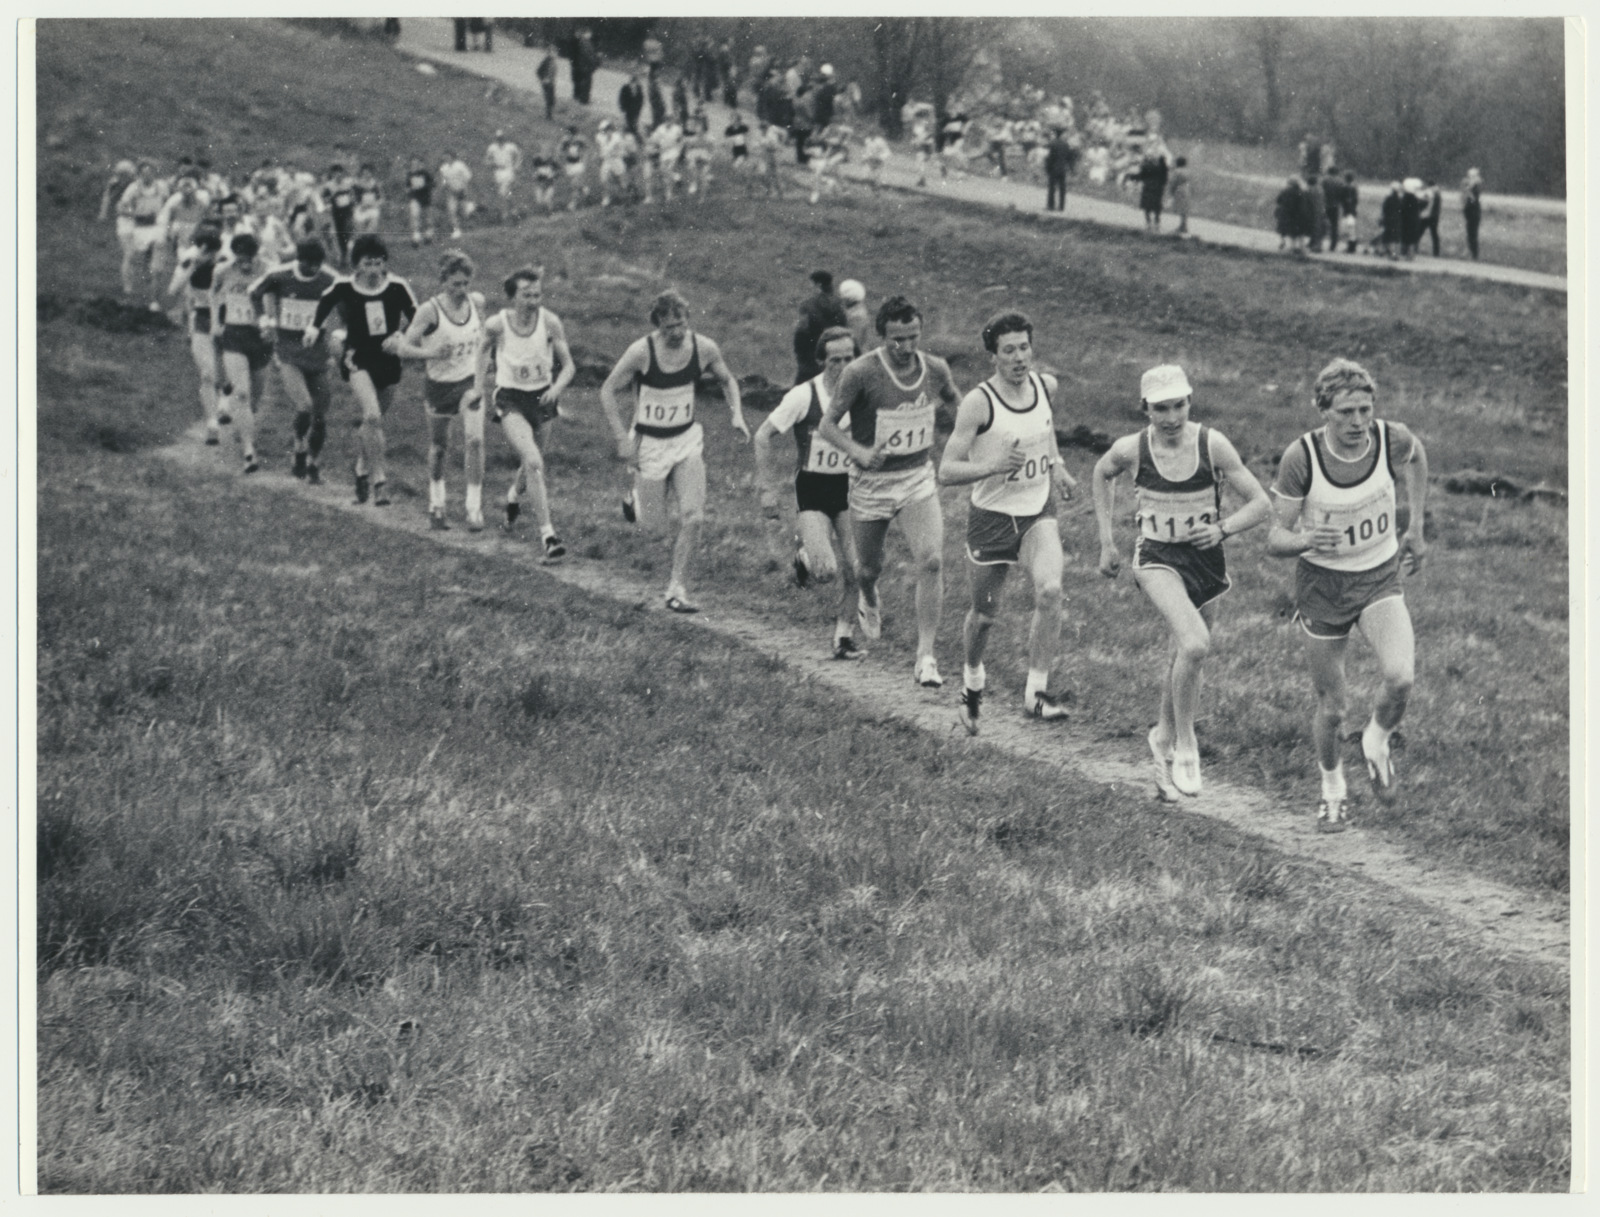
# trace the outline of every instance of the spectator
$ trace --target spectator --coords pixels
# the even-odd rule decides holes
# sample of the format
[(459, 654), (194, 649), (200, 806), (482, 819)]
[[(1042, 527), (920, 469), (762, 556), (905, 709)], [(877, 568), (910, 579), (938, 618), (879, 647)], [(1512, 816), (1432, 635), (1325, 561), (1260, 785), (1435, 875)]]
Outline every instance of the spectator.
[(1404, 182), (1400, 205), (1400, 216), (1402, 256), (1408, 260), (1414, 258), (1421, 240), (1423, 203), (1421, 198), (1422, 184), (1418, 178), (1406, 178)]
[(1057, 128), (1049, 145), (1045, 164), (1047, 179), (1047, 210), (1064, 211), (1066, 199), (1066, 180), (1074, 165), (1076, 154), (1066, 136), (1065, 129)]
[(1358, 241), (1357, 219), (1359, 203), (1359, 192), (1353, 171), (1347, 171), (1343, 174), (1344, 180), (1341, 192), (1341, 209), (1346, 229), (1347, 253), (1355, 254)]
[(1179, 215), (1180, 221), (1176, 231), (1178, 235), (1187, 235), (1189, 230), (1187, 225), (1190, 202), (1190, 178), (1185, 157), (1180, 156), (1175, 159), (1173, 169), (1168, 182), (1173, 208)]
[(556, 100), (557, 66), (555, 50), (553, 46), (547, 48), (536, 70), (536, 74), (543, 96), (547, 121), (553, 120)]
[(1476, 261), (1479, 257), (1479, 242), (1478, 237), (1482, 211), (1481, 197), (1483, 185), (1483, 181), (1477, 167), (1469, 168), (1461, 188), (1461, 198), (1467, 241), (1471, 258)]
[(1322, 149), (1320, 143), (1316, 141), (1311, 133), (1306, 133), (1298, 148), (1301, 173), (1307, 179), (1320, 175), (1322, 162)]
[(730, 42), (725, 39), (718, 46), (716, 54), (716, 67), (720, 82), (724, 104), (732, 108), (737, 108), (737, 70)]
[(468, 19), (462, 18), (457, 18), (453, 20), (454, 32), (454, 50), (458, 52), (466, 52), (468, 48)]
[(809, 161), (807, 146), (813, 131), (817, 129), (815, 118), (815, 105), (816, 91), (803, 84), (793, 101), (790, 129), (795, 144), (796, 164), (806, 165)]
[(795, 384), (801, 384), (814, 378), (822, 370), (816, 359), (817, 341), (823, 331), (833, 326), (848, 326), (848, 318), (844, 307), (833, 292), (833, 276), (827, 270), (816, 270), (809, 276), (817, 291), (800, 305), (799, 318), (794, 333), (794, 346), (797, 368)]
[(752, 89), (758, 92), (766, 86), (768, 72), (772, 65), (771, 58), (764, 45), (756, 45), (748, 61), (748, 78)]
[(652, 33), (644, 39), (642, 45), (642, 52), (646, 66), (647, 74), (650, 80), (654, 81), (664, 63), (664, 46)]
[(1430, 236), (1432, 253), (1434, 257), (1440, 256), (1439, 223), (1442, 211), (1442, 192), (1434, 181), (1430, 179), (1425, 181), (1422, 199), (1422, 230)]
[(712, 100), (714, 79), (714, 51), (710, 38), (702, 35), (694, 40), (691, 49), (691, 56), (693, 80), (692, 89), (696, 102)]
[(1392, 259), (1396, 256), (1394, 248), (1402, 242), (1402, 202), (1403, 190), (1401, 182), (1395, 180), (1383, 201), (1381, 212), (1381, 226), (1379, 238), (1384, 256)]
[(1295, 239), (1299, 206), (1299, 178), (1291, 176), (1287, 180), (1286, 187), (1276, 195), (1274, 217), (1276, 231), (1280, 238), (1280, 249), (1297, 247)]
[(1147, 231), (1159, 231), (1162, 208), (1169, 174), (1167, 162), (1164, 156), (1146, 155), (1137, 169), (1124, 175), (1124, 180), (1136, 180), (1141, 183), (1140, 196), (1140, 207), (1144, 215)]
[(1345, 187), (1339, 178), (1337, 169), (1330, 164), (1328, 173), (1322, 180), (1323, 203), (1329, 236), (1328, 245), (1329, 252), (1337, 252), (1340, 240), (1339, 225)]
[(826, 130), (834, 121), (837, 86), (834, 79), (834, 70), (831, 64), (824, 64), (820, 69), (820, 82), (814, 90), (813, 115), (813, 128), (818, 131)]
[(619, 91), (618, 106), (625, 118), (625, 128), (637, 140), (641, 138), (639, 130), (639, 119), (645, 106), (645, 93), (637, 72), (630, 72), (628, 79)]
[(684, 74), (680, 72), (674, 82), (672, 92), (672, 103), (674, 115), (679, 125), (686, 127), (691, 113), (687, 83)]
[(662, 125), (669, 115), (668, 103), (662, 90), (659, 75), (651, 72), (648, 82), (648, 100), (651, 112), (651, 124), (652, 130)]
[(480, 18), (468, 18), (468, 34), (472, 49), (477, 49), (478, 39), (482, 39), (482, 50), (486, 52), (492, 52), (493, 24), (492, 19)]
[(571, 59), (574, 98), (580, 105), (588, 106), (590, 99), (593, 75), (599, 65), (599, 56), (593, 45), (592, 32), (586, 27), (578, 30)]
[(839, 285), (837, 294), (846, 316), (846, 322), (856, 342), (858, 351), (865, 353), (873, 346), (873, 318), (865, 303), (865, 287), (858, 281), (850, 278)]
[(1322, 210), (1322, 196), (1315, 179), (1301, 182), (1297, 202), (1296, 236), (1300, 239), (1296, 247), (1302, 249), (1315, 248), (1317, 233), (1317, 219)]
[(1307, 219), (1309, 246), (1313, 252), (1320, 252), (1328, 236), (1329, 229), (1324, 198), (1324, 192), (1319, 178), (1314, 176), (1308, 179), (1306, 189)]

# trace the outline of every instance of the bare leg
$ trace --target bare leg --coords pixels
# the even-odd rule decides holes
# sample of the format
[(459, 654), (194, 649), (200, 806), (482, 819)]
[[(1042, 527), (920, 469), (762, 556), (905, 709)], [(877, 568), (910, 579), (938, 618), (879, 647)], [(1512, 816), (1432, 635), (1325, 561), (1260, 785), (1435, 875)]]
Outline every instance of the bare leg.
[(917, 657), (932, 657), (942, 611), (943, 589), (942, 562), (943, 534), (942, 508), (938, 495), (933, 494), (902, 509), (898, 516), (911, 549), (916, 572)]

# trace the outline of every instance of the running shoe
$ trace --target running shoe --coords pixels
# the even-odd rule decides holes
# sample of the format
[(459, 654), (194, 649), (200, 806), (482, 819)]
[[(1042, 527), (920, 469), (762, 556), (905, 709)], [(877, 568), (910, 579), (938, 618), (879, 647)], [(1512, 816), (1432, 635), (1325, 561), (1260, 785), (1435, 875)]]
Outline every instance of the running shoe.
[(1175, 751), (1172, 763), (1172, 784), (1182, 793), (1192, 797), (1201, 794), (1202, 785), (1199, 752)]
[(1316, 832), (1326, 834), (1345, 832), (1347, 825), (1346, 816), (1346, 799), (1342, 797), (1324, 797), (1319, 804), (1316, 821)]
[(304, 479), (307, 475), (307, 454), (304, 452), (295, 452), (292, 467), (292, 475), (298, 479)]
[(958, 708), (958, 720), (971, 737), (979, 734), (979, 720), (983, 691), (963, 687)]
[(515, 501), (505, 503), (505, 530), (510, 531), (520, 516), (520, 503)]
[(1390, 804), (1396, 798), (1397, 778), (1392, 759), (1389, 738), (1380, 738), (1381, 730), (1374, 721), (1370, 721), (1360, 735), (1361, 750), (1374, 794), (1381, 803)]
[(355, 504), (363, 504), (368, 501), (370, 494), (370, 483), (368, 475), (358, 473), (355, 477)]
[(1069, 711), (1065, 703), (1068, 699), (1067, 695), (1056, 696), (1042, 690), (1037, 692), (1030, 698), (1024, 697), (1024, 712), (1026, 716), (1046, 721), (1057, 721), (1066, 720), (1069, 716)]
[(631, 489), (623, 498), (621, 504), (622, 515), (626, 521), (631, 524), (636, 523), (637, 517), (634, 501), (633, 493)]
[(803, 589), (807, 587), (810, 581), (810, 573), (804, 548), (802, 546), (797, 548), (793, 561), (793, 568), (797, 586)]
[(880, 606), (867, 604), (864, 593), (858, 593), (858, 606), (857, 617), (859, 626), (866, 638), (875, 640), (881, 637), (881, 613)]
[(220, 442), (218, 432), (214, 431), (208, 431), (204, 442), (206, 446), (217, 446)]
[(564, 545), (557, 536), (551, 534), (545, 536), (542, 541), (544, 552), (544, 558), (546, 562), (554, 562), (564, 557), (567, 551)]
[(216, 421), (219, 426), (229, 425), (232, 421), (231, 414), (224, 410), (218, 413)]
[(680, 614), (694, 614), (700, 611), (699, 606), (687, 600), (684, 596), (675, 593), (666, 595), (665, 606), (669, 611)]
[(260, 467), (257, 457), (253, 453), (245, 455), (243, 472), (247, 475), (257, 473)]
[(917, 683), (923, 687), (930, 688), (942, 688), (943, 680), (938, 670), (935, 658), (931, 655), (925, 655), (917, 661), (914, 671), (914, 677)]
[(321, 481), (320, 470), (318, 465), (314, 463), (308, 463), (306, 474), (306, 479), (309, 485), (320, 485)]
[(1147, 739), (1152, 757), (1158, 798), (1164, 802), (1173, 803), (1180, 801), (1179, 791), (1173, 783), (1170, 768), (1172, 757), (1172, 746), (1158, 743), (1159, 724), (1150, 730)]
[(391, 501), (386, 481), (379, 481), (373, 484), (373, 505), (381, 507), (390, 505)]
[(485, 524), (484, 518), (481, 511), (468, 513), (467, 520), (467, 525), (470, 532), (480, 532), (484, 530)]
[(431, 510), (428, 512), (430, 531), (447, 531), (450, 527), (445, 516), (445, 512), (441, 509)]
[(858, 660), (865, 657), (865, 652), (859, 648), (851, 636), (840, 636), (835, 639), (832, 653), (835, 660)]

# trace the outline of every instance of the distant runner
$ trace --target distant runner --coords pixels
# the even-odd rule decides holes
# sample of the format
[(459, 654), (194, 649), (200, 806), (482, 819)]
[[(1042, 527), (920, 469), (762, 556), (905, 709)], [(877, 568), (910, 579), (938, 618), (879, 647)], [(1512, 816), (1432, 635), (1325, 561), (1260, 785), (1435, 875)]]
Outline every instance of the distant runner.
[(420, 157), (412, 156), (410, 161), (406, 179), (408, 212), (412, 228), (412, 246), (419, 248), (424, 242), (432, 243), (434, 236), (432, 201), (434, 182), (433, 176), (425, 167), (424, 161)]
[(249, 293), (260, 317), (264, 337), (275, 344), (274, 359), (282, 389), (294, 407), (293, 429), (295, 437), (292, 474), (315, 485), (321, 481), (319, 463), (326, 436), (326, 421), (332, 394), (330, 354), (324, 339), (306, 347), (301, 337), (312, 323), (321, 297), (332, 287), (336, 276), (325, 268), (326, 252), (320, 239), (305, 238), (296, 245), (294, 262), (268, 271), (253, 284)]
[(255, 446), (255, 414), (261, 408), (264, 374), (272, 355), (270, 343), (260, 334), (250, 289), (259, 273), (255, 261), (260, 247), (255, 236), (241, 232), (229, 243), (233, 259), (214, 273), (210, 301), (213, 332), (227, 380), (231, 383), (237, 435), (243, 450), (244, 474), (254, 474), (259, 468)]
[(206, 431), (205, 444), (213, 447), (219, 443), (219, 426), (231, 422), (231, 416), (219, 408), (218, 392), (220, 356), (214, 343), (211, 286), (222, 245), (220, 233), (215, 227), (204, 225), (196, 230), (194, 245), (181, 252), (167, 294), (171, 296), (182, 292), (185, 319), (192, 357), (199, 375), (199, 394)]

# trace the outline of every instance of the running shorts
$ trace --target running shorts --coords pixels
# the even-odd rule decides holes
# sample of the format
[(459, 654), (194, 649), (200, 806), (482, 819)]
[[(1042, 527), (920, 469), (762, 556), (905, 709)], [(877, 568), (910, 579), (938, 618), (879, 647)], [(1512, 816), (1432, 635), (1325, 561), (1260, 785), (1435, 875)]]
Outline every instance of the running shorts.
[(265, 368), (271, 361), (273, 353), (272, 344), (262, 336), (258, 328), (254, 326), (224, 325), (219, 345), (222, 352), (241, 354), (246, 357), (250, 371), (257, 372)]
[(703, 459), (703, 427), (695, 422), (687, 431), (669, 438), (640, 435), (638, 439), (638, 468), (640, 478), (647, 481), (661, 481), (666, 479), (678, 465), (690, 460)]
[(937, 494), (937, 485), (933, 465), (925, 462), (907, 469), (891, 471), (860, 471), (850, 475), (848, 499), (849, 508), (857, 521), (890, 520), (905, 508)]
[(833, 519), (849, 509), (849, 478), (847, 474), (832, 474), (807, 471), (800, 471), (796, 473), (795, 485), (797, 512), (819, 512)]
[(426, 413), (431, 415), (454, 416), (460, 413), (462, 396), (475, 384), (475, 377), (469, 376), (456, 381), (443, 382), (425, 378), (424, 391)]
[(1178, 575), (1192, 604), (1198, 609), (1231, 589), (1231, 580), (1226, 572), (1225, 556), (1221, 545), (1206, 550), (1184, 543), (1161, 542), (1141, 537), (1134, 544), (1134, 569), (1168, 569)]
[(367, 373), (375, 389), (382, 390), (398, 384), (402, 375), (402, 364), (399, 357), (383, 351), (380, 345), (375, 344), (371, 346), (352, 346), (347, 348), (345, 360), (341, 362), (340, 369), (342, 378), (348, 381), (351, 367)]
[(569, 161), (564, 163), (564, 171), (566, 176), (570, 179), (580, 178), (584, 175), (585, 169), (585, 162), (581, 161)]
[(1365, 609), (1380, 600), (1403, 595), (1400, 576), (1400, 554), (1396, 553), (1380, 565), (1365, 571), (1337, 571), (1322, 567), (1303, 559), (1297, 562), (1295, 596), (1296, 618), (1309, 636), (1321, 639), (1337, 639), (1347, 637)]
[(970, 561), (979, 565), (1009, 565), (1018, 562), (1023, 539), (1039, 521), (1056, 519), (1055, 501), (1052, 495), (1040, 513), (1019, 517), (969, 505), (967, 532), (967, 554)]
[(145, 222), (135, 219), (133, 228), (129, 237), (129, 242), (133, 250), (140, 253), (152, 250), (160, 241), (163, 236), (163, 229), (152, 220)]
[(326, 361), (320, 367), (310, 367), (284, 360), (280, 354), (276, 360), (280, 374), (285, 380), (296, 374), (302, 379), (315, 414), (325, 414), (331, 405), (332, 395), (331, 379)]
[(495, 168), (493, 172), (493, 180), (503, 193), (510, 190), (515, 176), (514, 170), (507, 168)]
[(493, 400), (496, 421), (502, 422), (507, 414), (520, 414), (536, 432), (542, 427), (558, 417), (559, 411), (555, 404), (545, 402), (546, 388), (534, 390), (523, 390), (510, 387), (499, 387), (494, 391)]

